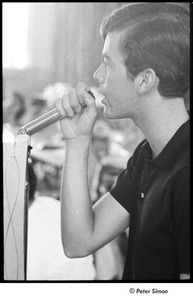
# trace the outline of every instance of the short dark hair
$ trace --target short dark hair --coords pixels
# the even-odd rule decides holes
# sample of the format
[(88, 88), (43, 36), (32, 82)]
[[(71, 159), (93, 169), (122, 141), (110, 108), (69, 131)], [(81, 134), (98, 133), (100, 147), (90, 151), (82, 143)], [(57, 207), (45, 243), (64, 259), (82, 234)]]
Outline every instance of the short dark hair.
[(152, 68), (159, 79), (158, 92), (164, 97), (172, 98), (177, 97), (184, 97), (189, 87), (189, 83), (190, 51), (189, 47), (190, 39), (190, 25), (189, 10), (181, 5), (170, 3), (134, 3), (125, 5), (120, 8), (115, 10), (107, 17), (103, 21), (101, 25), (100, 32), (104, 40), (109, 32), (117, 31), (124, 32), (122, 40), (121, 38), (120, 48), (125, 58), (125, 64), (129, 74), (132, 78), (136, 77), (139, 73), (148, 68)]

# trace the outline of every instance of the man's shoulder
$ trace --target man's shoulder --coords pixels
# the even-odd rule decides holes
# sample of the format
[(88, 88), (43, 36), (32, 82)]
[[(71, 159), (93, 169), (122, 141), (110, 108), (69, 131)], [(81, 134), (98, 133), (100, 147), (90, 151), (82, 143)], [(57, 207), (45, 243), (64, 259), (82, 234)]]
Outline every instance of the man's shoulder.
[(188, 145), (186, 148), (185, 146), (184, 152), (183, 150), (181, 154), (180, 154), (178, 158), (175, 162), (172, 169), (173, 174), (177, 174), (186, 172), (188, 173), (190, 169), (190, 149)]

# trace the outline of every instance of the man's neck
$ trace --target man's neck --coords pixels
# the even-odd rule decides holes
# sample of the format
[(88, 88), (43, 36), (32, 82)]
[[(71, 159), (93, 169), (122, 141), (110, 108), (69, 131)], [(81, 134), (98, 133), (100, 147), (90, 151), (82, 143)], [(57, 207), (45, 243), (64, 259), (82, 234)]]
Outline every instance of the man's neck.
[(135, 123), (141, 130), (148, 141), (150, 145), (153, 152), (153, 156), (155, 157), (159, 155), (166, 145), (181, 126), (183, 124), (190, 118), (187, 112), (182, 99), (168, 100), (163, 99), (161, 104), (149, 108), (149, 110), (147, 106), (143, 111), (143, 117), (140, 116), (135, 122)]

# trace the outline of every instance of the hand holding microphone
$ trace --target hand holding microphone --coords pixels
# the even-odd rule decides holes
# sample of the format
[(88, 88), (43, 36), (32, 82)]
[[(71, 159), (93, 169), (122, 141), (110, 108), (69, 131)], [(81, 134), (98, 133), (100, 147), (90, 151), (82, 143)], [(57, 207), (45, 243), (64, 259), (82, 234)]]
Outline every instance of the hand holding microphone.
[(62, 98), (55, 101), (55, 106), (61, 118), (60, 121), (60, 127), (63, 135), (65, 139), (70, 140), (87, 136), (87, 137), (91, 135), (93, 130), (97, 114), (95, 100), (89, 88), (83, 83), (78, 83), (76, 91), (75, 89), (71, 89), (68, 94), (64, 94)]
[(60, 122), (62, 132), (65, 138), (73, 138), (83, 134), (84, 135), (90, 134), (93, 130), (94, 124), (96, 118), (97, 110), (96, 112), (95, 98), (93, 94), (87, 86), (83, 83), (78, 83), (77, 90), (71, 89), (68, 94), (64, 94), (62, 98), (55, 101), (55, 106), (56, 108), (50, 111), (45, 114), (21, 127), (18, 132), (18, 134), (25, 134), (32, 135), (59, 120), (64, 119)]

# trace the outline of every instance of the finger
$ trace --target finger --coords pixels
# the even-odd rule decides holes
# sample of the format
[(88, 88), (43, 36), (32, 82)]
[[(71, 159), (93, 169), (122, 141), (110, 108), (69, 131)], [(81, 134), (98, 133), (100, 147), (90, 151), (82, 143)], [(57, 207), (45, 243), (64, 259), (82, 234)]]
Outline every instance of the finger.
[(66, 115), (66, 113), (63, 107), (62, 103), (62, 99), (61, 98), (57, 98), (59, 99), (56, 99), (55, 104), (54, 102), (55, 107), (59, 113), (59, 114), (61, 117), (65, 117)]
[(84, 103), (84, 94), (85, 92), (88, 88), (88, 86), (81, 82), (79, 83), (78, 83), (76, 92), (77, 96), (78, 100), (79, 98), (79, 103), (82, 104)]
[(71, 89), (71, 92), (69, 96), (70, 103), (71, 107), (75, 113), (79, 113), (81, 110), (81, 106), (79, 102), (76, 94), (76, 90), (75, 89)]
[(66, 116), (71, 117), (75, 114), (74, 113), (70, 103), (70, 98), (69, 93), (67, 93), (63, 95), (62, 98), (62, 105), (63, 109), (65, 112)]

